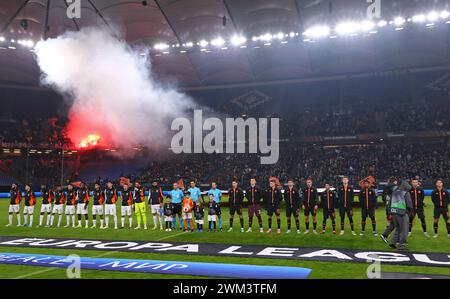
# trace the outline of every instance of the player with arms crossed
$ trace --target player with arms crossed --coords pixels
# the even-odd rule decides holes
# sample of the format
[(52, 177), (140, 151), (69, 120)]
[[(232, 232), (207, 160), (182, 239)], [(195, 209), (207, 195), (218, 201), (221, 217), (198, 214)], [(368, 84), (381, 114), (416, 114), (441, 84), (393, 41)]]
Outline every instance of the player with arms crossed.
[(149, 191), (149, 193), (148, 204), (150, 208), (152, 213), (154, 226), (152, 230), (156, 230), (158, 228), (158, 224), (159, 222), (160, 230), (163, 230), (162, 215), (161, 210), (162, 212), (162, 207), (164, 199), (163, 196), (163, 191), (156, 180), (153, 180), (152, 185)]
[(66, 201), (66, 197), (62, 187), (58, 186), (54, 194), (54, 205), (52, 211), (50, 225), (52, 228), (54, 224), (55, 215), (57, 214), (59, 215), (58, 220), (57, 227), (59, 228), (61, 224), (63, 211), (64, 204)]
[(302, 190), (302, 207), (304, 211), (306, 232), (305, 230), (304, 234), (308, 234), (310, 232), (309, 228), (310, 222), (309, 216), (311, 215), (313, 218), (313, 234), (317, 234), (316, 228), (317, 226), (317, 218), (316, 218), (318, 206), (317, 205), (317, 189), (313, 187), (313, 182), (312, 178), (307, 178), (306, 183), (306, 188)]
[(266, 191), (265, 195), (266, 201), (266, 209), (268, 217), (268, 228), (267, 233), (272, 233), (272, 219), (274, 212), (277, 220), (277, 233), (280, 234), (281, 232), (281, 222), (280, 217), (281, 211), (279, 206), (282, 200), (282, 194), (280, 189), (276, 185), (276, 180), (269, 180), (269, 187)]
[(239, 216), (241, 229), (241, 232), (244, 232), (244, 223), (242, 211), (242, 206), (244, 195), (243, 190), (238, 187), (238, 184), (236, 180), (232, 180), (232, 186), (228, 191), (229, 201), (230, 217), (229, 221), (230, 227), (228, 231), (228, 232), (232, 232), (233, 230), (233, 225), (234, 215), (236, 212)]
[(48, 188), (45, 184), (41, 186), (42, 202), (41, 207), (38, 227), (42, 227), (45, 214), (47, 215), (46, 227), (50, 227), (50, 222), (52, 207), (52, 203), (54, 199), (54, 195), (53, 191)]
[(122, 200), (121, 205), (121, 228), (123, 229), (125, 225), (125, 217), (128, 216), (129, 222), (129, 228), (132, 228), (132, 224), (133, 220), (132, 214), (133, 196), (133, 192), (130, 190), (128, 182), (125, 182), (122, 187), (121, 196)]
[(75, 210), (76, 204), (76, 192), (74, 189), (72, 184), (67, 185), (67, 200), (65, 208), (66, 221), (66, 225), (63, 227), (69, 227), (71, 218), (72, 218), (72, 227), (75, 228), (76, 224)]
[(21, 194), (17, 184), (13, 183), (11, 187), (10, 194), (9, 216), (9, 221), (7, 225), (6, 224), (7, 227), (12, 226), (13, 222), (13, 214), (16, 214), (17, 220), (17, 226), (21, 226), (20, 210)]
[(264, 233), (263, 226), (263, 220), (262, 222), (260, 203), (263, 196), (262, 191), (256, 185), (256, 179), (252, 178), (250, 180), (250, 187), (246, 190), (246, 194), (245, 194), (248, 201), (248, 207), (249, 227), (247, 231), (248, 232), (252, 232), (252, 227), (254, 214), (257, 217), (261, 233)]
[(357, 235), (354, 229), (353, 213), (354, 191), (353, 187), (349, 186), (349, 180), (347, 176), (342, 177), (342, 185), (338, 189), (337, 193), (339, 205), (340, 223), (341, 228), (340, 235), (344, 235), (345, 217), (349, 218), (350, 227), (353, 235)]
[(300, 234), (299, 207), (300, 209), (300, 193), (295, 187), (293, 179), (288, 179), (288, 185), (286, 189), (285, 187), (284, 194), (284, 198), (286, 205), (287, 228), (287, 233), (291, 233), (291, 214), (294, 217), (298, 234)]
[(438, 225), (441, 214), (445, 221), (448, 235), (450, 239), (450, 235), (449, 208), (448, 210), (449, 203), (449, 199), (450, 199), (448, 190), (444, 189), (443, 182), (442, 179), (436, 180), (436, 189), (432, 193), (431, 198), (434, 205), (434, 238), (438, 238)]

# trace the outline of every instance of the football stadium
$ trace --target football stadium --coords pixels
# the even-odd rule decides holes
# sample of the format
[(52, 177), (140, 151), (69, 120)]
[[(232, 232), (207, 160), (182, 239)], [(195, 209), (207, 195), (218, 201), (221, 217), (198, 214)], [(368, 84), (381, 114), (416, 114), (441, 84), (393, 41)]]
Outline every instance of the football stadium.
[[(157, 0), (144, 1), (98, 0), (1, 0), (0, 5), (0, 279), (167, 279), (173, 283), (187, 279), (218, 279), (262, 281), (288, 279), (450, 279), (450, 222), (449, 218), (450, 154), (450, 2), (442, 0)], [(234, 284), (213, 291), (220, 293), (277, 293), (276, 284)], [(174, 293), (197, 292), (182, 285), (170, 289)]]

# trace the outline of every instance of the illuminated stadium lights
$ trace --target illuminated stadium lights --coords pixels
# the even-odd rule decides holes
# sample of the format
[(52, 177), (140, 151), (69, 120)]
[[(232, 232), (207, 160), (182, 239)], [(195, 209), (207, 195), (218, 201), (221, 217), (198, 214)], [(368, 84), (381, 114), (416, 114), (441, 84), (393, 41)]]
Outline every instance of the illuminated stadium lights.
[(358, 32), (360, 28), (360, 26), (358, 23), (354, 22), (345, 22), (337, 25), (335, 29), (336, 33), (337, 33), (340, 35), (349, 35), (354, 34)]
[(325, 37), (329, 35), (330, 33), (330, 28), (327, 26), (314, 26), (312, 27), (307, 29), (303, 34), (304, 35), (311, 38), (316, 38)]
[(272, 39), (272, 35), (267, 33), (268, 34), (266, 34), (259, 36), (259, 40), (264, 41), (271, 41)]
[(164, 50), (170, 47), (169, 46), (168, 44), (160, 43), (161, 44), (156, 44), (154, 47), (155, 50)]
[(437, 19), (438, 21), (439, 15), (436, 11), (431, 11), (433, 12), (429, 12), (427, 16), (427, 20), (431, 22), (435, 22)]
[(296, 33), (294, 32), (290, 32), (289, 35), (290, 38), (294, 38), (296, 35)]
[(374, 27), (375, 25), (372, 21), (368, 20), (361, 22), (361, 27), (360, 25), (361, 30), (367, 32), (367, 31), (371, 31)]
[(285, 33), (279, 32), (275, 37), (280, 40), (284, 39), (285, 35), (283, 34)]
[(187, 42), (185, 45), (185, 47), (190, 48), (194, 46), (194, 43), (192, 42)]
[(447, 19), (450, 15), (450, 12), (445, 10), (440, 13), (440, 17), (443, 19)]
[(0, 36), (0, 42), (4, 42), (6, 39), (2, 36)]
[(222, 47), (225, 43), (225, 42), (222, 38), (218, 37), (220, 38), (213, 39), (211, 42), (211, 46), (212, 45), (216, 47)]
[(405, 22), (406, 20), (402, 17), (396, 17), (393, 22), (395, 26), (398, 26), (396, 27), (402, 26)]
[(426, 16), (424, 14), (421, 14), (413, 16), (412, 21), (412, 22), (417, 23), (422, 23), (426, 20)]
[(202, 40), (197, 44), (200, 46), (204, 48), (205, 47), (209, 44), (206, 40)]
[(242, 36), (241, 36), (236, 35), (232, 36), (231, 40), (231, 44), (234, 46), (238, 46), (244, 44), (246, 42), (246, 38)]
[(388, 22), (384, 20), (380, 20), (377, 24), (378, 27), (385, 27), (388, 23)]

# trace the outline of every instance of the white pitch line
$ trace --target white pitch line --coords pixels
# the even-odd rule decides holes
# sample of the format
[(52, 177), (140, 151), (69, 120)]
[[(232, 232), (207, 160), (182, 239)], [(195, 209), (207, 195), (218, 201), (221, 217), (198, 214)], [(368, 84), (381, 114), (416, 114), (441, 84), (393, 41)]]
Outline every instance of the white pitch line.
[[(11, 279), (22, 279), (39, 274), (46, 273), (60, 268), (49, 268), (47, 269), (41, 270), (18, 276)], [(110, 255), (111, 254), (118, 253), (118, 251), (109, 251), (93, 257), (94, 258), (98, 258)], [(183, 232), (176, 234), (167, 236), (156, 240), (156, 241), (160, 241), (168, 239), (174, 237), (184, 234), (184, 232)]]

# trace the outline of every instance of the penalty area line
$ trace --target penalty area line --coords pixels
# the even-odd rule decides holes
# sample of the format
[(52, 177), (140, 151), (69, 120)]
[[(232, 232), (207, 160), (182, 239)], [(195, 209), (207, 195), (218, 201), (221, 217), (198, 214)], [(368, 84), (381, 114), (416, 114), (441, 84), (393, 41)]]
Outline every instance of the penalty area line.
[[(40, 274), (50, 272), (61, 268), (47, 268), (49, 269), (45, 269), (37, 271), (36, 271), (22, 275), (12, 278), (13, 279), (22, 279), (26, 278)], [(93, 257), (94, 258), (99, 258), (107, 256), (116, 253), (120, 253), (117, 251), (109, 251), (111, 252), (106, 252)], [(163, 237), (156, 240), (156, 241), (160, 241), (164, 240), (184, 234), (184, 232), (183, 232)]]

